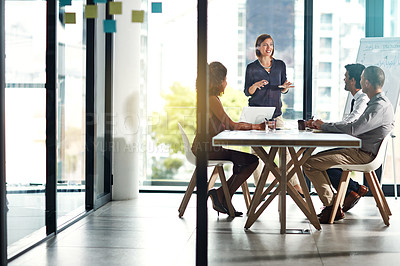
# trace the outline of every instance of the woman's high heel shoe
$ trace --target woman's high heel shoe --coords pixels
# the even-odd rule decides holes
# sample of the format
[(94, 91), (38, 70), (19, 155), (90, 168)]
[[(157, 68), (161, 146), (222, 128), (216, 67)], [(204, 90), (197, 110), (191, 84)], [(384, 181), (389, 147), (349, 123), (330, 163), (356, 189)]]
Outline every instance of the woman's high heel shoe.
[(217, 211), (218, 213), (218, 217), (220, 212), (223, 213), (228, 213), (228, 211), (226, 209), (219, 200), (218, 198), (217, 191), (214, 189), (213, 189), (209, 191), (208, 194), (211, 198), (213, 205), (213, 209)]
[[(219, 200), (217, 195), (217, 191), (214, 189), (210, 190), (208, 193), (209, 197), (210, 196), (213, 203), (213, 209), (217, 211), (219, 217), (219, 214), (220, 212), (226, 214), (228, 214), (228, 208), (225, 207)], [(243, 215), (243, 213), (235, 210), (234, 208), (234, 213), (235, 217), (239, 217)]]
[[(232, 205), (234, 211), (235, 217), (239, 217), (243, 216), (243, 212), (237, 211), (236, 210)], [(226, 210), (228, 210), (228, 206), (227, 208), (226, 204), (223, 204), (223, 206), (224, 206)]]
[(243, 216), (243, 212), (237, 211), (234, 209), (235, 217), (239, 217)]

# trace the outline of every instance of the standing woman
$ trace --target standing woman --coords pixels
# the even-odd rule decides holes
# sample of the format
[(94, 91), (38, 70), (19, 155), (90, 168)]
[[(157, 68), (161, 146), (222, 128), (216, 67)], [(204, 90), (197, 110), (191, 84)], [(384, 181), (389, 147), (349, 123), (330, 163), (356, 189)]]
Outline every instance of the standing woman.
[[(282, 107), (281, 94), (285, 94), (290, 90), (288, 89), (295, 87), (287, 80), (286, 69), (286, 64), (281, 60), (273, 58), (274, 50), (274, 42), (271, 36), (267, 34), (263, 34), (257, 37), (255, 45), (257, 59), (251, 63), (247, 65), (246, 71), (244, 92), (246, 96), (250, 96), (248, 101), (250, 106), (254, 106), (275, 107), (273, 117), (276, 121), (276, 127), (281, 128), (285, 125), (282, 116)], [(297, 177), (293, 177), (289, 181), (301, 195), (303, 193)], [(257, 184), (262, 168), (262, 164), (260, 164), (253, 175)]]
[[(233, 162), (233, 174), (227, 181), (229, 192), (232, 197), (238, 188), (246, 181), (256, 168), (258, 164), (258, 158), (254, 155), (234, 150), (226, 149), (222, 147), (212, 146), (212, 137), (225, 130), (261, 130), (265, 128), (264, 123), (258, 124), (253, 124), (241, 122), (238, 123), (231, 120), (224, 110), (221, 102), (219, 96), (223, 94), (227, 85), (227, 70), (224, 65), (219, 62), (213, 62), (209, 64), (209, 106), (210, 110), (209, 115), (209, 133), (205, 148), (208, 153), (208, 159), (213, 160), (227, 160)], [(223, 191), (222, 187), (210, 190), (209, 193), (213, 203), (213, 207), (217, 212), (228, 213)], [(201, 147), (196, 135), (191, 149), (196, 156)], [(240, 216), (244, 213), (235, 211), (235, 216)]]
[(274, 50), (274, 42), (271, 36), (267, 34), (263, 34), (258, 36), (255, 44), (257, 60), (247, 65), (246, 71), (244, 92), (246, 96), (250, 96), (248, 101), (250, 106), (255, 106), (276, 107), (273, 117), (276, 119), (276, 125), (279, 129), (284, 126), (281, 107), (282, 107), (281, 94), (286, 94), (290, 88), (295, 87), (287, 80), (286, 71), (286, 66), (283, 61), (273, 58)]

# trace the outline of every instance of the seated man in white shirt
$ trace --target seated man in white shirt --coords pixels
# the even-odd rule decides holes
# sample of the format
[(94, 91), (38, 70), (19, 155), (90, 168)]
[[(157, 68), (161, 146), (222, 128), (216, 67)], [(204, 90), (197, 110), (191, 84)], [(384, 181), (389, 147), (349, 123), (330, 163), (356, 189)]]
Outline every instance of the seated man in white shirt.
[(365, 69), (364, 65), (356, 63), (358, 64), (349, 64), (345, 66), (346, 70), (344, 81), (345, 85), (344, 89), (352, 94), (353, 97), (350, 110), (350, 113), (345, 116), (341, 122), (346, 123), (351, 123), (359, 118), (366, 108), (369, 100), (368, 96), (364, 93), (362, 91), (360, 83), (362, 71)]
[[(345, 85), (344, 89), (352, 94), (353, 98), (351, 104), (350, 113), (345, 116), (342, 121), (335, 123), (336, 124), (345, 124), (350, 123), (355, 121), (359, 118), (366, 108), (369, 100), (368, 96), (362, 92), (360, 83), (361, 75), (366, 66), (359, 64), (349, 64), (345, 66), (346, 70), (344, 81)], [(351, 179), (350, 179), (343, 206), (343, 211), (346, 212), (354, 206), (359, 200), (363, 196), (367, 194), (368, 188)], [(342, 169), (333, 168), (326, 171), (333, 187), (337, 190), (339, 185), (340, 180), (342, 173)], [(312, 120), (307, 121), (307, 126), (312, 127)]]

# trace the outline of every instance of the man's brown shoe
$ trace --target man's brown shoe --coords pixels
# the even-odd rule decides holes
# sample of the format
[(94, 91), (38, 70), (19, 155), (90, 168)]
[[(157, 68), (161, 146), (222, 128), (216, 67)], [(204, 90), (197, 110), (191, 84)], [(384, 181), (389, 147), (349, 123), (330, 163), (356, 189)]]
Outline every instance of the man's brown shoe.
[(362, 197), (359, 194), (353, 191), (351, 191), (347, 197), (346, 195), (343, 206), (343, 211), (346, 212), (356, 205), (360, 199)]
[(369, 190), (368, 187), (364, 186), (365, 185), (360, 185), (360, 186), (357, 193), (362, 197), (366, 195), (367, 194)]
[[(327, 224), (329, 223), (329, 219), (332, 211), (333, 206), (326, 206), (318, 216), (319, 222), (322, 224)], [(341, 207), (339, 206), (334, 220), (336, 221), (340, 220), (344, 218), (344, 214)]]

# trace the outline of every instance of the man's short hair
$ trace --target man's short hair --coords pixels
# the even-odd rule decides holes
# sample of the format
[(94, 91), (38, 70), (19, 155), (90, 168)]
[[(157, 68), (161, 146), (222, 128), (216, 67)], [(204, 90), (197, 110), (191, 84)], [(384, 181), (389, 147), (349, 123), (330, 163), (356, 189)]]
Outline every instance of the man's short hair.
[(355, 86), (357, 89), (361, 89), (360, 81), (361, 79), (361, 75), (365, 67), (364, 65), (358, 63), (354, 64), (347, 64), (345, 67), (348, 73), (350, 81), (353, 77), (354, 78), (356, 82)]
[(370, 84), (375, 88), (379, 88), (383, 87), (385, 79), (385, 75), (383, 70), (380, 68), (376, 66), (370, 66), (366, 68), (365, 69), (363, 73), (364, 73), (364, 79), (369, 81)]

